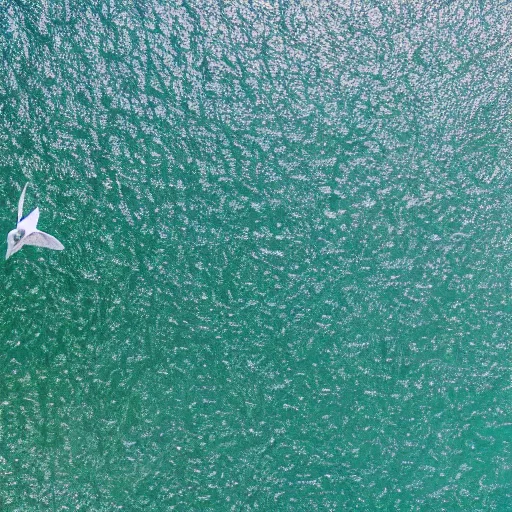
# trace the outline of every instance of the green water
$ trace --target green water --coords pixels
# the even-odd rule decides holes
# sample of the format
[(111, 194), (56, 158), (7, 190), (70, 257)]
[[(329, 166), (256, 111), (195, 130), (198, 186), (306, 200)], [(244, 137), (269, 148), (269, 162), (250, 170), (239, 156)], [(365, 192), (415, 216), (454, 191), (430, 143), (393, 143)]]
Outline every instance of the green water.
[(9, 511), (492, 511), (512, 511), (511, 396), (511, 248), (510, 93), (512, 8), (504, 2), (222, 1), (0, 1), (0, 228), (5, 235), (14, 228), (19, 194), (29, 180), (25, 210), (40, 206), (39, 228), (56, 236), (67, 247), (62, 253), (27, 246), (1, 265), (0, 428), (0, 511)]

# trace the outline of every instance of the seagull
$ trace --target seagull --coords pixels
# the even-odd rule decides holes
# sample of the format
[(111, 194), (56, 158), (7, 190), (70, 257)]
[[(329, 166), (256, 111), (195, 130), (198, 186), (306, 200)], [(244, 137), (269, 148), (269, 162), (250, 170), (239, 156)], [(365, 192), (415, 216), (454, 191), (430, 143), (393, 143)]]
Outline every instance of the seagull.
[(25, 194), (28, 184), (28, 182), (22, 191), (18, 206), (18, 214), (17, 227), (7, 235), (7, 245), (6, 260), (12, 255), (21, 249), (25, 245), (30, 245), (47, 248), (55, 250), (63, 250), (64, 246), (54, 237), (37, 229), (36, 228), (39, 217), (39, 208), (37, 208), (25, 217), (22, 216)]

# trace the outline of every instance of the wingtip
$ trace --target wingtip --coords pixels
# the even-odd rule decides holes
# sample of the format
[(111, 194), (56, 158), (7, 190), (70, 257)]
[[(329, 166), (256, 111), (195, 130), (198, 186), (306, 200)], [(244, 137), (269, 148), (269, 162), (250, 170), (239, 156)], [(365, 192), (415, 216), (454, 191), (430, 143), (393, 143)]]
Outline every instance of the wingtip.
[(27, 182), (24, 187), (21, 194), (18, 205), (18, 217), (17, 222), (19, 223), (23, 216), (23, 208), (25, 195), (29, 182)]

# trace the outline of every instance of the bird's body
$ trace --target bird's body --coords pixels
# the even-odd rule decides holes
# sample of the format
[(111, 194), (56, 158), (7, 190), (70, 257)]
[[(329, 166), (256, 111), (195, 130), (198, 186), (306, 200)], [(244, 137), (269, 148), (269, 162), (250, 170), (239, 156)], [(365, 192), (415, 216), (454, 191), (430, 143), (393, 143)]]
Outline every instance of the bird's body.
[(26, 190), (28, 183), (24, 187), (21, 195), (18, 207), (18, 220), (16, 229), (10, 231), (7, 237), (7, 247), (6, 260), (25, 245), (30, 245), (57, 250), (63, 250), (64, 246), (54, 237), (37, 229), (37, 225), (39, 217), (39, 208), (37, 208), (25, 217), (22, 217), (24, 199)]

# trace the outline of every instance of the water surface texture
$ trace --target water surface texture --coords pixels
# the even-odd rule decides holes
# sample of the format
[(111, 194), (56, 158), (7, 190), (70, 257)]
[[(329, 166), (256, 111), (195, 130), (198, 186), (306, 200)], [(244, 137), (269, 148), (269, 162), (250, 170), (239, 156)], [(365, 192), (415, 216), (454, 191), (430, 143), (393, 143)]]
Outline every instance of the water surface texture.
[(511, 5), (505, 2), (313, 1), (56, 1), (0, 0), (0, 227), (3, 234), (14, 228), (20, 190), (30, 180), (24, 207), (41, 209), (39, 228), (57, 237), (67, 248), (61, 253), (27, 246), (1, 265), (0, 428), (0, 510), (9, 511), (444, 511), (512, 511), (511, 290)]

